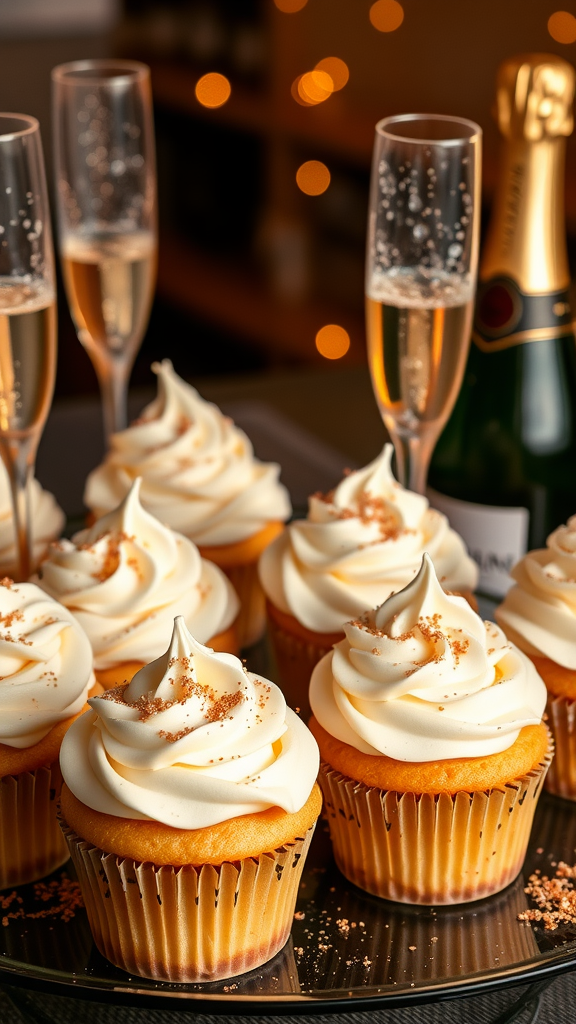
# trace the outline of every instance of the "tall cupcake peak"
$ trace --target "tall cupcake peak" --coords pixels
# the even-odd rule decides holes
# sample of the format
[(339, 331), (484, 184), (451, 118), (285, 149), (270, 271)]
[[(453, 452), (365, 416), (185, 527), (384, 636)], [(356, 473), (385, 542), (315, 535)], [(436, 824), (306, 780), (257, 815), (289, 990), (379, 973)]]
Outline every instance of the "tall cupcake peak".
[(392, 595), (373, 612), (374, 627), (392, 638), (398, 638), (410, 632), (422, 622), (433, 624), (437, 632), (441, 633), (444, 624), (455, 630), (461, 629), (483, 641), (485, 631), (483, 622), (464, 598), (446, 594), (438, 581), (432, 560), (428, 553), (424, 553), (418, 575), (401, 591)]
[(85, 549), (104, 544), (117, 546), (123, 540), (138, 539), (144, 551), (154, 551), (157, 558), (168, 558), (172, 562), (177, 558), (177, 545), (175, 533), (143, 508), (140, 498), (142, 478), (136, 477), (126, 495), (117, 507), (97, 521), (83, 535), (82, 544)]
[(312, 522), (322, 522), (331, 519), (357, 517), (366, 523), (372, 522), (383, 535), (391, 536), (401, 530), (418, 528), (429, 506), (428, 500), (423, 496), (407, 490), (400, 485), (393, 476), (391, 465), (393, 446), (387, 443), (378, 457), (365, 468), (348, 473), (329, 496), (311, 496), (309, 518)]
[(210, 648), (199, 643), (192, 635), (187, 627), (183, 616), (179, 615), (175, 617), (171, 640), (167, 651), (160, 657), (137, 672), (123, 695), (124, 702), (130, 703), (137, 702), (147, 696), (161, 704), (168, 702), (183, 702), (195, 697), (202, 717), (206, 718), (216, 698), (217, 688), (201, 684), (200, 678), (206, 659), (221, 662), (222, 666), (232, 667), (236, 674), (245, 675), (240, 663), (234, 656), (214, 653)]

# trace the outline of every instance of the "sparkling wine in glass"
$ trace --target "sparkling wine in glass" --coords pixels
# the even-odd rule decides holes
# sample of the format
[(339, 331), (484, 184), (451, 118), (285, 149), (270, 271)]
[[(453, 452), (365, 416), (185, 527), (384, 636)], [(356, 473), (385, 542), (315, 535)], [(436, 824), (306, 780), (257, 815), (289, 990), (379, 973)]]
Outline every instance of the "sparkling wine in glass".
[(35, 118), (23, 114), (1, 113), (0, 118), (0, 452), (9, 476), (13, 503), (19, 580), (26, 580), (32, 572), (31, 515), (29, 486), (34, 470), (37, 448), (50, 406), (53, 392), (56, 362), (56, 307), (53, 251), (43, 156), (39, 124)]
[(55, 150), (61, 259), (67, 296), (79, 339), (89, 354), (98, 377), (102, 395), (106, 438), (127, 426), (126, 400), (129, 376), (148, 323), (156, 276), (157, 246), (156, 183), (150, 74), (147, 65), (127, 60), (87, 60), (59, 66), (52, 71), (54, 110)]
[(402, 115), (383, 119), (376, 127), (371, 183), (366, 270), (366, 309), (369, 364), (374, 392), (385, 424), (394, 443), (400, 481), (415, 492), (424, 493), (431, 453), (455, 402), (462, 380), (469, 346), (478, 258), (482, 132), (478, 125), (465, 119), (435, 115)]

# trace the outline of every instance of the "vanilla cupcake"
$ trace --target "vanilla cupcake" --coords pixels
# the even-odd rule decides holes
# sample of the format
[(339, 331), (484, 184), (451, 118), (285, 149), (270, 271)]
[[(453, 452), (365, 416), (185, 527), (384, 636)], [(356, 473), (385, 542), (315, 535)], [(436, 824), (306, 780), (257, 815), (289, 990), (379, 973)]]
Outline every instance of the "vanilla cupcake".
[(0, 889), (37, 879), (51, 872), (69, 857), (56, 818), (56, 806), (61, 786), (58, 756), (63, 736), (74, 719), (83, 710), (92, 677), (92, 656), (89, 641), (72, 615), (32, 583), (14, 584), (7, 577), (0, 582)]
[(308, 683), (313, 666), (343, 637), (343, 623), (386, 600), (390, 595), (406, 586), (417, 575), (424, 550), (429, 553), (443, 588), (470, 596), (478, 580), (477, 566), (467, 554), (463, 541), (450, 527), (445, 516), (429, 507), (428, 499), (400, 486), (391, 472), (392, 445), (387, 444), (379, 457), (364, 469), (348, 474), (331, 494), (311, 496), (307, 520), (293, 521), (262, 555), (259, 567), (261, 581), (267, 597), (269, 626), (276, 650), (280, 680), (290, 705), (306, 708)]
[(192, 982), (214, 980), (251, 970), (274, 956), (289, 936), (300, 875), (322, 798), (315, 783), (319, 751), (309, 731), (288, 707), (275, 684), (248, 673), (235, 656), (216, 653), (196, 642), (177, 617), (170, 647), (161, 658), (139, 671), (130, 684), (90, 700), (92, 709), (69, 731), (60, 757), (65, 784), (62, 796), (63, 826), (81, 885), (91, 928), (99, 951), (123, 970), (160, 980)]
[(110, 450), (103, 463), (88, 476), (85, 492), (85, 503), (97, 519), (112, 509), (124, 498), (136, 476), (142, 476), (141, 498), (143, 506), (160, 520), (197, 544), (203, 556), (215, 562), (230, 578), (240, 598), (239, 638), (241, 646), (249, 645), (260, 637), (265, 627), (264, 598), (258, 581), (256, 566), (260, 554), (281, 529), (291, 510), (288, 492), (279, 482), (279, 465), (258, 462), (247, 436), (214, 405), (203, 400), (195, 389), (175, 375), (169, 360), (151, 366), (158, 377), (158, 396), (128, 429), (112, 436)]
[(202, 643), (208, 643), (217, 650), (238, 651), (238, 640), (236, 630), (239, 602), (230, 581), (216, 565), (202, 558), (194, 544), (165, 526), (141, 507), (140, 496), (141, 480), (137, 478), (118, 508), (69, 540), (64, 539), (51, 545), (46, 560), (40, 565), (38, 584), (72, 612), (88, 636), (93, 650), (96, 677), (104, 689), (128, 681), (137, 670), (162, 654), (176, 614), (181, 614), (189, 627)]
[[(52, 494), (43, 489), (36, 479), (32, 478), (29, 485), (29, 498), (31, 514), (32, 549), (32, 562), (36, 566), (45, 553), (48, 544), (60, 536), (65, 525), (65, 516)], [(15, 575), (18, 560), (16, 547), (12, 500), (9, 479), (4, 463), (0, 459), (0, 577)]]
[(425, 554), (417, 578), (375, 610), (345, 625), (345, 638), (316, 667), (311, 678), (310, 701), (314, 716), (309, 725), (319, 744), (322, 760), (320, 777), (337, 865), (349, 880), (376, 895), (401, 902), (446, 904), (476, 900), (501, 890), (516, 877), (523, 863), (536, 803), (551, 756), (549, 733), (541, 721), (546, 699), (545, 687), (529, 659), (508, 642), (496, 624), (483, 622), (463, 598), (446, 595), (437, 581), (431, 559)]
[(576, 515), (565, 526), (561, 526), (548, 537), (546, 548), (529, 552), (511, 571), (515, 583), (496, 612), (496, 618), (508, 637), (530, 657), (546, 684), (548, 695), (547, 712), (555, 743), (555, 756), (546, 781), (547, 788), (558, 795), (576, 801)]

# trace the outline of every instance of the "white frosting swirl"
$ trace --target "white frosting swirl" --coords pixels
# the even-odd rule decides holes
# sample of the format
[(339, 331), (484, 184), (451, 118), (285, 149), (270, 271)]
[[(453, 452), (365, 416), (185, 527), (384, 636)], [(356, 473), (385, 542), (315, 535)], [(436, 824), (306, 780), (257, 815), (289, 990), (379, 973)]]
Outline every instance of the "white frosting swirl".
[(411, 581), (418, 571), (424, 550), (429, 552), (443, 586), (450, 590), (474, 590), (478, 576), (477, 566), (467, 555), (462, 539), (450, 528), (445, 516), (429, 507), (427, 498), (402, 488), (393, 477), (390, 466), (393, 445), (386, 445), (380, 456), (364, 469), (348, 474), (331, 495), (310, 497), (308, 519), (293, 522), (264, 552), (260, 561), (260, 577), (264, 590), (277, 608), (292, 615), (309, 630), (323, 633), (340, 632), (345, 621), (380, 603)]
[(345, 638), (313, 670), (309, 698), (315, 717), (330, 734), (367, 754), (385, 754), (397, 760), (415, 762), (490, 755), (511, 747), (523, 726), (540, 723), (546, 702), (546, 688), (529, 659), (508, 642), (496, 624), (482, 621), (463, 598), (446, 595), (437, 581), (431, 559), (425, 554), (419, 574), (403, 591), (390, 597), (384, 604), (358, 621), (345, 624)]
[(78, 799), (93, 809), (125, 818), (153, 819), (178, 828), (190, 829), (204, 827), (277, 805), (292, 814), (305, 805), (317, 775), (319, 763), (318, 748), (308, 729), (287, 706), (280, 690), (272, 683), (247, 672), (238, 658), (228, 654), (217, 654), (194, 640), (178, 616), (168, 653), (138, 672), (130, 684), (89, 700), (94, 711), (81, 717), (68, 732), (60, 754), (64, 780)]
[(88, 639), (70, 612), (31, 583), (14, 584), (5, 578), (0, 583), (0, 743), (15, 748), (27, 748), (41, 741), (56, 724), (80, 712), (86, 701), (89, 686), (92, 681), (92, 653)]
[[(52, 494), (42, 488), (39, 482), (34, 477), (30, 483), (29, 497), (31, 512), (32, 540), (32, 559), (36, 566), (45, 552), (49, 542), (59, 537), (65, 525), (65, 516)], [(17, 564), (17, 557), (11, 493), (8, 475), (3, 462), (0, 459), (0, 576), (13, 575)]]
[(496, 618), (512, 641), (530, 656), (545, 656), (567, 669), (576, 670), (576, 515), (548, 536), (546, 548), (528, 552), (510, 572), (516, 583), (508, 592), (503, 603), (496, 611)]
[(229, 627), (238, 614), (239, 600), (228, 579), (218, 567), (202, 558), (192, 542), (169, 529), (142, 508), (139, 498), (140, 482), (138, 477), (117, 509), (96, 522), (91, 529), (76, 534), (71, 541), (63, 540), (51, 545), (47, 559), (41, 565), (38, 581), (41, 587), (72, 611), (87, 634), (93, 647), (96, 670), (101, 670), (129, 661), (147, 662), (158, 657), (165, 647), (176, 614), (182, 614), (188, 625), (204, 643)]
[(278, 480), (280, 468), (277, 464), (264, 464), (255, 459), (251, 443), (246, 435), (214, 405), (203, 400), (196, 390), (176, 375), (169, 360), (151, 365), (158, 378), (158, 395), (132, 426), (112, 437), (110, 451), (103, 464), (89, 475), (83, 500), (97, 517), (114, 508), (126, 494), (136, 476), (143, 478), (141, 497), (144, 507), (162, 521), (200, 545), (221, 545), (238, 542), (255, 534), (272, 521), (284, 521), (292, 514), (288, 493)]

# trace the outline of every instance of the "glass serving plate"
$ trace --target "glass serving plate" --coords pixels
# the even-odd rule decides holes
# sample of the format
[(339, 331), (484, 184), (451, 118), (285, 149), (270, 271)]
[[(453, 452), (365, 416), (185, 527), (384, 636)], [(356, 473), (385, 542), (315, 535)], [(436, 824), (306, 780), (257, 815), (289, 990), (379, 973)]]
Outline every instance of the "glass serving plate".
[(444, 908), (416, 907), (386, 902), (370, 896), (348, 883), (334, 865), (325, 824), (320, 820), (303, 876), (291, 937), (284, 949), (263, 968), (225, 981), (192, 985), (159, 983), (124, 974), (99, 955), (92, 942), (84, 909), (74, 905), (77, 892), (70, 862), (43, 882), (0, 892), (0, 983), (17, 984), (43, 991), (116, 1003), (230, 1014), (278, 1014), (360, 1010), (451, 998), (544, 978), (576, 966), (576, 923), (547, 932), (542, 925), (520, 922), (517, 915), (532, 904), (524, 889), (526, 879), (537, 867), (545, 874), (553, 874), (556, 861), (576, 861), (576, 806), (544, 793), (537, 809), (531, 843), (521, 876), (502, 893), (478, 902)]

